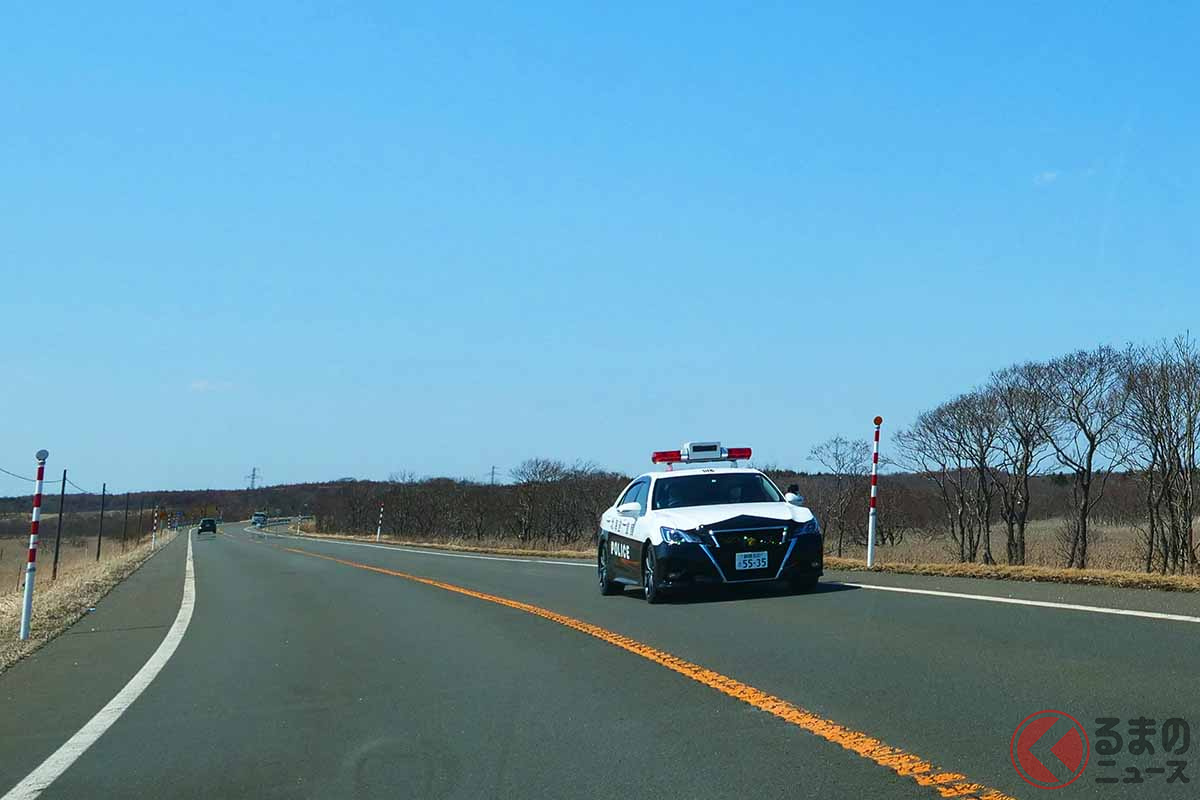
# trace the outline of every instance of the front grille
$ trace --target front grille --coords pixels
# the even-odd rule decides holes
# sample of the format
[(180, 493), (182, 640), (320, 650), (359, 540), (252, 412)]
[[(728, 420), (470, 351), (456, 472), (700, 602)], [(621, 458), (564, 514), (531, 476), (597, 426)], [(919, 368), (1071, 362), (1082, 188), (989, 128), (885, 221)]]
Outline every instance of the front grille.
[[(775, 578), (787, 551), (787, 528), (783, 525), (779, 526), (740, 529), (708, 530), (708, 535), (716, 545), (709, 550), (727, 581), (761, 580)], [(766, 552), (768, 556), (768, 565), (765, 569), (743, 570), (736, 569), (736, 555), (742, 552)]]
[(760, 548), (779, 547), (786, 543), (787, 533), (787, 528), (782, 525), (778, 527), (730, 530), (712, 530), (708, 531), (718, 548), (731, 548), (744, 551)]

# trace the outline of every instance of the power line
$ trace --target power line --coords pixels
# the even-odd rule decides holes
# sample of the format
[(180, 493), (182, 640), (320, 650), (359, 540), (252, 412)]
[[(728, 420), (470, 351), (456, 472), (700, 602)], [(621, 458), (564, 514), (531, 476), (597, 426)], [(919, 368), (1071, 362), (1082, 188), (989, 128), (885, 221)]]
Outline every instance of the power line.
[[(0, 472), (10, 476), (16, 478), (32, 483), (36, 483), (36, 479), (22, 475), (0, 467)], [(95, 494), (95, 492), (80, 486), (68, 478), (66, 483), (80, 492), (86, 494)]]
[(96, 493), (81, 487), (72, 481), (68, 478), (65, 482), (80, 492), (87, 494), (94, 494)]
[(1, 468), (0, 467), (0, 472), (19, 479), (29, 482), (36, 482), (35, 478), (30, 478), (26, 476)]

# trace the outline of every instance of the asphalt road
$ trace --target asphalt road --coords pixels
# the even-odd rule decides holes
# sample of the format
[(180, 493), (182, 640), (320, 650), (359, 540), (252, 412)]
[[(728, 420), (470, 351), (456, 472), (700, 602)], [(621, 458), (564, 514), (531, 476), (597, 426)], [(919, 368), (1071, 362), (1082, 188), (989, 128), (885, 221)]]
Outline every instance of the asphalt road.
[[(1070, 712), (1094, 737), (1097, 717), (1136, 718), (1181, 718), (1200, 726), (1196, 665), (1200, 662), (1200, 624), (847, 587), (841, 581), (1200, 615), (1200, 599), (1191, 595), (899, 576), (830, 575), (820, 592), (796, 597), (779, 590), (743, 591), (650, 607), (635, 596), (601, 598), (589, 566), (486, 558), (251, 535), (230, 524), (216, 539), (193, 540), (196, 609), (179, 647), (144, 693), (41, 796), (48, 798), (171, 797), (384, 797), (451, 798), (512, 797), (941, 797), (927, 777), (938, 773), (943, 789), (977, 782), (976, 797), (989, 791), (1034, 798), (1046, 791), (1023, 783), (1010, 762), (1009, 741), (1022, 718), (1046, 708)], [(180, 536), (69, 632), (0, 677), (0, 793), (17, 784), (116, 694), (158, 646), (179, 608), (187, 543)], [(1098, 767), (1096, 752), (1081, 778), (1053, 797), (1196, 797), (1200, 783), (1166, 785), (1165, 775), (1147, 775), (1143, 784), (1100, 785), (1095, 778), (1166, 762), (1156, 734), (1156, 755), (1116, 755), (1117, 767)], [(879, 764), (889, 759), (935, 766), (914, 778)], [(859, 749), (867, 735), (903, 752)], [(1049, 739), (1034, 751), (1051, 766)]]

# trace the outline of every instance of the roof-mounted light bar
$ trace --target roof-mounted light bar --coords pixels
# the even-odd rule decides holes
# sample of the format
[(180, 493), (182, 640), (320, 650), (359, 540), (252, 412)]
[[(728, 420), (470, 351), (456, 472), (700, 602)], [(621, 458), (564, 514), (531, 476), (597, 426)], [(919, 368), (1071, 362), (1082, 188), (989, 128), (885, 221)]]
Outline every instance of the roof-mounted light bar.
[(725, 461), (737, 461), (750, 459), (752, 452), (751, 448), (723, 448), (719, 442), (686, 442), (680, 450), (668, 451), (656, 451), (652, 453), (652, 463), (659, 464), (666, 464), (669, 471), (675, 463), (695, 463)]

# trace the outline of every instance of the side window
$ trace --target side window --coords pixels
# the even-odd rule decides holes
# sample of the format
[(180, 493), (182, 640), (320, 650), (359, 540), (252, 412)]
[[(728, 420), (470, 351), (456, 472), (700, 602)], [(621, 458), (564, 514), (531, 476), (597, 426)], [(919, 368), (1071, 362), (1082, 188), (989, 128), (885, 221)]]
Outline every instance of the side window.
[(629, 487), (617, 505), (622, 505), (627, 503), (636, 502), (641, 506), (642, 514), (646, 509), (646, 498), (648, 482), (643, 480), (639, 480)]
[(641, 507), (641, 513), (645, 514), (648, 485), (648, 481), (640, 481), (636, 487), (635, 492), (627, 502), (638, 502)]

